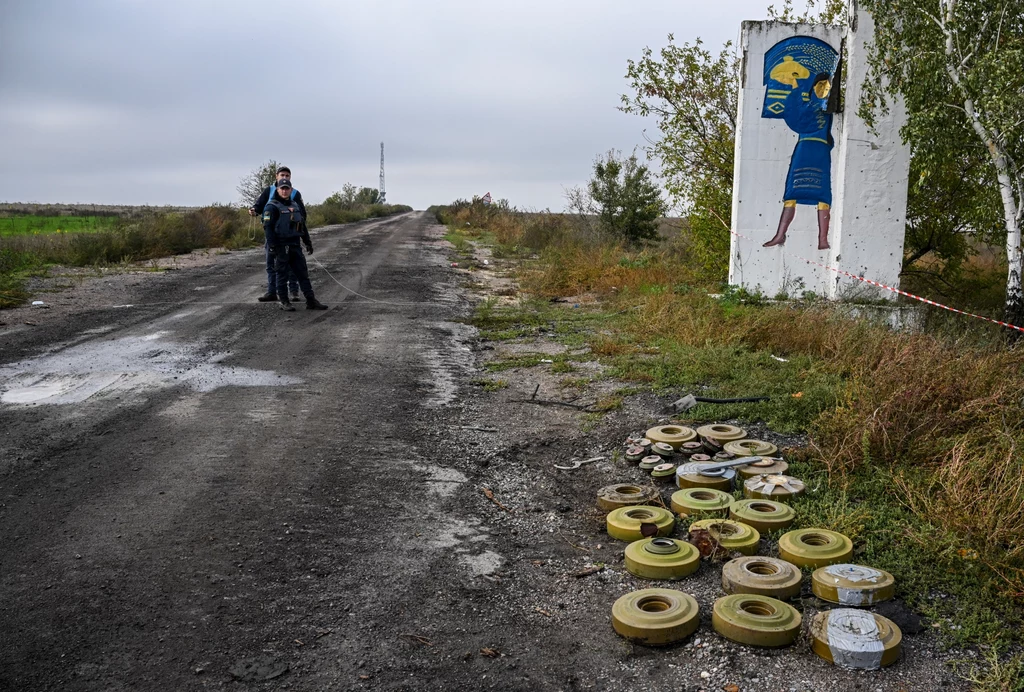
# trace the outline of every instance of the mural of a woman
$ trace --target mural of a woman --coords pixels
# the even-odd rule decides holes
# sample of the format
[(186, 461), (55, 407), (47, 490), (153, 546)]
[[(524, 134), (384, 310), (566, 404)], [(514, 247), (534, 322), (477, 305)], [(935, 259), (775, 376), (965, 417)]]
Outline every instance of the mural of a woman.
[(790, 159), (783, 198), (783, 209), (775, 235), (763, 247), (783, 246), (798, 204), (816, 206), (818, 214), (818, 250), (829, 249), (828, 237), (832, 199), (831, 180), (831, 152), (835, 144), (831, 132), (833, 116), (828, 110), (828, 99), (838, 59), (838, 53), (825, 42), (812, 37), (796, 36), (778, 43), (765, 53), (764, 82), (767, 88), (761, 118), (782, 119), (790, 130), (798, 134), (797, 144)]
[(785, 100), (784, 121), (799, 137), (791, 158), (785, 186), (784, 205), (776, 234), (764, 247), (780, 246), (785, 242), (787, 230), (795, 215), (797, 204), (816, 205), (818, 213), (818, 250), (829, 249), (828, 236), (832, 198), (831, 181), (831, 151), (835, 145), (831, 130), (833, 115), (826, 112), (827, 98), (831, 88), (831, 74), (821, 73), (800, 82)]

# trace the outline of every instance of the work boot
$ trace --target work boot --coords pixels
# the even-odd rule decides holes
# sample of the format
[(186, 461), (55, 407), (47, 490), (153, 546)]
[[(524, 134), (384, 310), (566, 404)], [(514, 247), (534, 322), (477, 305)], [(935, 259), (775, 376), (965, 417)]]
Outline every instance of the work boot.
[(280, 300), (281, 309), (285, 311), (295, 311), (295, 308), (287, 297), (283, 296)]
[(309, 296), (306, 301), (306, 310), (325, 310), (329, 307), (319, 302), (314, 296)]
[(278, 300), (277, 293), (268, 292), (256, 299), (260, 302), (274, 302)]

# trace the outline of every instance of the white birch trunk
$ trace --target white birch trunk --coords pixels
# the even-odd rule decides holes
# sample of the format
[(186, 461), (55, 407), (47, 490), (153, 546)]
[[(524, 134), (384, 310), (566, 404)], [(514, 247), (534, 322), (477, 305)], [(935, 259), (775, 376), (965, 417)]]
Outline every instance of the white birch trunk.
[[(988, 150), (994, 166), (1004, 211), (1004, 216), (1007, 235), (1006, 244), (1008, 267), (1005, 313), (1007, 321), (1017, 324), (1024, 315), (1024, 294), (1021, 281), (1023, 256), (1021, 250), (1021, 223), (1020, 204), (1024, 204), (1024, 200), (1018, 200), (1015, 195), (1015, 182), (1019, 185), (1020, 181), (1013, 181), (1013, 172), (1004, 148), (982, 122), (972, 99), (965, 98), (963, 107), (975, 131)], [(946, 37), (946, 71), (955, 86), (962, 87), (959, 68), (965, 62), (957, 59), (953, 34), (948, 26), (954, 16), (957, 0), (940, 0), (940, 10), (944, 9), (941, 25)]]

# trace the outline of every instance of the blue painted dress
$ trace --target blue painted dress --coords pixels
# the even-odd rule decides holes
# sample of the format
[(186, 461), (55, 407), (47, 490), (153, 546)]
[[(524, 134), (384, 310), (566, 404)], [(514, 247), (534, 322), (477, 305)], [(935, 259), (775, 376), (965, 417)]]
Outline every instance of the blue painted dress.
[(832, 204), (831, 178), (831, 150), (835, 146), (831, 131), (833, 116), (825, 111), (827, 100), (817, 97), (809, 80), (805, 80), (786, 97), (783, 118), (789, 128), (798, 133), (799, 138), (792, 156), (786, 181), (784, 200), (795, 200), (798, 204), (813, 205), (820, 203)]

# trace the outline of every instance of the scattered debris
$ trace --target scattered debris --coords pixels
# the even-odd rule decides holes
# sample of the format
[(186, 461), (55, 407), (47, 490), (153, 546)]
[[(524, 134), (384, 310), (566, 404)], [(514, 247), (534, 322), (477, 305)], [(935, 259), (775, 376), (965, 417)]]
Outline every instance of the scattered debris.
[(753, 403), (771, 400), (770, 397), (764, 396), (733, 398), (720, 399), (703, 397), (697, 397), (691, 394), (687, 394), (674, 402), (667, 407), (666, 412), (673, 412), (678, 413), (687, 411), (693, 408), (699, 403), (722, 404), (747, 403)]
[(588, 404), (577, 404), (573, 403), (575, 400), (564, 401), (536, 399), (536, 389), (534, 395), (529, 399), (511, 399), (508, 401), (516, 403), (531, 403), (544, 406), (562, 406), (575, 409), (587, 413), (598, 413), (602, 410), (593, 408), (597, 402), (593, 402)]
[(32, 301), (31, 305), (34, 306), (44, 306), (47, 304), (43, 301), (39, 300), (34, 300), (36, 301)]
[(577, 545), (573, 543), (559, 530), (558, 531), (559, 535), (563, 538), (569, 546), (577, 550), (589, 553), (593, 551), (585, 547)]
[(603, 571), (605, 569), (605, 565), (601, 564), (589, 567), (577, 572), (572, 575), (575, 578), (582, 578), (596, 574)]
[(491, 658), (496, 658), (501, 655), (499, 649), (489, 647), (485, 647), (480, 650), (480, 655)]
[(554, 468), (562, 470), (574, 470), (580, 468), (582, 465), (606, 459), (608, 457), (599, 456), (583, 460), (571, 462), (570, 466), (554, 465)]
[(547, 617), (552, 617), (552, 614), (548, 611), (538, 607), (535, 607), (535, 611)]
[(462, 426), (462, 429), (467, 430), (477, 431), (491, 433), (497, 433), (499, 429), (492, 427), (468, 426)]
[(501, 509), (506, 511), (513, 514), (513, 510), (505, 506), (499, 501), (495, 498), (493, 491), (486, 487), (481, 489), (485, 496)]
[(690, 529), (690, 541), (698, 550), (703, 558), (719, 559), (723, 559), (727, 556), (728, 552), (711, 532), (705, 529)]

